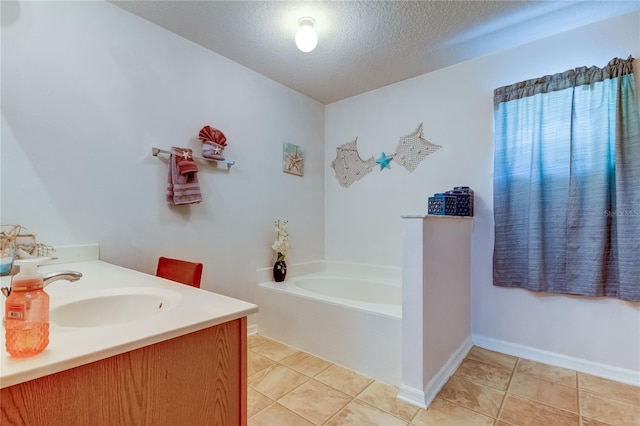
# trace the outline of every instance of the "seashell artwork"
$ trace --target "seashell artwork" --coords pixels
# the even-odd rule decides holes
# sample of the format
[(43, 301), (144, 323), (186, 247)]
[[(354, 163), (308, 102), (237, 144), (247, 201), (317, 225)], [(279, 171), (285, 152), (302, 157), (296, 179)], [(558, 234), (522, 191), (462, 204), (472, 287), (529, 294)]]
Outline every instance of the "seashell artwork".
[(392, 160), (401, 165), (410, 173), (414, 171), (420, 162), (428, 155), (433, 153), (441, 147), (426, 140), (423, 135), (423, 125), (421, 122), (415, 131), (405, 136), (400, 137), (395, 153), (388, 155), (383, 151), (380, 157), (376, 160), (372, 157), (366, 160), (361, 158), (357, 148), (357, 138), (350, 142), (341, 145), (336, 148), (336, 158), (332, 161), (331, 166), (335, 170), (336, 178), (341, 186), (347, 187), (371, 172), (374, 168), (376, 163), (380, 165), (380, 171), (386, 168), (390, 169), (389, 162)]

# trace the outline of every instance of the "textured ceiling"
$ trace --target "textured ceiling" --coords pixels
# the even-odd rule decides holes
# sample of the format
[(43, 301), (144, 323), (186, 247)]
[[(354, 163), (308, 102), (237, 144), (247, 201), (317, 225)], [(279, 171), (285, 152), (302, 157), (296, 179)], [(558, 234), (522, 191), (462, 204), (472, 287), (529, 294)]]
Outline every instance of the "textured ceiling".
[[(640, 1), (487, 1), (251, 1), (114, 1), (114, 4), (164, 28), (323, 103), (327, 104), (473, 58), (520, 45), (524, 43), (621, 14), (640, 10)], [(297, 51), (294, 40), (298, 18), (306, 16), (314, 17), (319, 40), (317, 48), (311, 54)]]

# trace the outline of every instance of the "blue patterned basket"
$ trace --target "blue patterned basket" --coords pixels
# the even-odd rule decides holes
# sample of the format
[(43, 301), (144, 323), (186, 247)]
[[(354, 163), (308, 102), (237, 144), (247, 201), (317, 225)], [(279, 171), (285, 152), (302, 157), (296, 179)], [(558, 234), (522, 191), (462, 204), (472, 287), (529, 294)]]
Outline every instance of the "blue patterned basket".
[(456, 197), (458, 197), (457, 208), (457, 215), (462, 216), (474, 216), (474, 191), (467, 186), (458, 186), (453, 188), (453, 191), (456, 192)]
[(471, 196), (469, 193), (459, 190), (451, 190), (444, 193), (455, 197), (456, 201), (456, 211), (455, 215), (460, 216), (472, 216), (471, 207)]
[(457, 200), (456, 196), (448, 194), (442, 193), (437, 193), (432, 197), (428, 197), (428, 215), (456, 215), (457, 204)]

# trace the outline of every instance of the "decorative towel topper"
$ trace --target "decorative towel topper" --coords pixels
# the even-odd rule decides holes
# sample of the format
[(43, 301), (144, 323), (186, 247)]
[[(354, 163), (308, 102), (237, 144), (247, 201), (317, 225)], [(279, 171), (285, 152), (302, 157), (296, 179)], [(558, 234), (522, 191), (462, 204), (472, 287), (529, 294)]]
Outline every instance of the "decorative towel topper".
[(225, 160), (223, 153), (224, 149), (227, 145), (226, 138), (224, 134), (219, 130), (207, 125), (200, 130), (198, 138), (202, 141), (202, 153), (203, 157), (218, 160)]
[(391, 167), (389, 163), (392, 160), (401, 165), (411, 173), (426, 156), (434, 152), (441, 147), (426, 140), (423, 136), (423, 125), (421, 122), (417, 129), (412, 133), (406, 136), (400, 137), (395, 153), (388, 155), (383, 151), (381, 156), (376, 160), (372, 157), (364, 161), (360, 156), (357, 149), (357, 139), (339, 146), (336, 149), (336, 157), (330, 165), (335, 171), (337, 179), (341, 186), (347, 187), (372, 171), (376, 164), (380, 164), (380, 170)]

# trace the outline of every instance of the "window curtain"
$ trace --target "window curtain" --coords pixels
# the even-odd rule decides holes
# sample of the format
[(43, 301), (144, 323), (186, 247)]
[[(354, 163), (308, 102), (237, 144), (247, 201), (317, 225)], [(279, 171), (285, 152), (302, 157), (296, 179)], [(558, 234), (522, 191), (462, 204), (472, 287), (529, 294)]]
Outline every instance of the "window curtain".
[(493, 265), (494, 286), (525, 288), (532, 291), (593, 296), (612, 296), (623, 300), (640, 301), (640, 122), (633, 69), (633, 57), (626, 60), (615, 58), (604, 68), (584, 67), (499, 88), (494, 91), (495, 150), (494, 155), (494, 205), (495, 239)]

